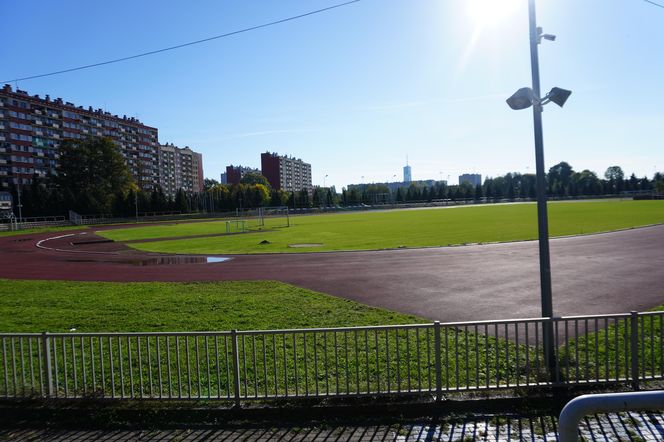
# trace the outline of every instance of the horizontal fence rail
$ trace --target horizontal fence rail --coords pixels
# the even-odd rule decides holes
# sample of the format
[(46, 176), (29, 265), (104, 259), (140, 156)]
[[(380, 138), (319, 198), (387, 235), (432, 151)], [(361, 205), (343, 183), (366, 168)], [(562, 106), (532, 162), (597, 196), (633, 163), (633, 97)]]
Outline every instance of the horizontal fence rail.
[[(566, 384), (631, 383), (637, 389), (640, 381), (664, 379), (664, 339), (663, 312), (635, 313), (625, 314), (489, 321), (314, 329), (255, 331), (155, 333), (78, 333), (0, 334), (0, 398), (47, 397), (52, 398), (171, 399), (221, 399), (235, 402), (284, 398), (413, 394), (428, 395), (439, 400), (448, 392)], [(555, 355), (551, 368), (544, 363), (543, 329), (553, 328)]]

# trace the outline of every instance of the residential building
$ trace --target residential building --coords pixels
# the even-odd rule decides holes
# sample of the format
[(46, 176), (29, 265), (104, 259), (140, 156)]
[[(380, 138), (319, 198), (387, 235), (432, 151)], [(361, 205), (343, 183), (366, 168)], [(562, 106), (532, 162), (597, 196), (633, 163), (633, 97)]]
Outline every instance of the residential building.
[(163, 191), (168, 197), (173, 198), (179, 189), (189, 193), (194, 193), (201, 192), (204, 188), (204, 181), (202, 165), (202, 155), (194, 151), (188, 147), (180, 148), (172, 144), (168, 144), (160, 145), (159, 152), (159, 160), (160, 184)]
[(226, 184), (239, 184), (243, 176), (248, 173), (256, 173), (260, 174), (262, 172), (258, 169), (249, 167), (228, 165), (226, 168)]
[(220, 174), (220, 184), (228, 184), (227, 173), (225, 172)]
[(4, 191), (0, 191), (0, 218), (5, 218), (9, 216), (12, 212), (12, 195), (8, 192)]
[(52, 99), (47, 94), (43, 99), (38, 95), (31, 96), (26, 92), (18, 89), (14, 91), (10, 85), (5, 85), (0, 91), (0, 190), (9, 188), (10, 183), (26, 185), (31, 183), (35, 176), (43, 177), (49, 174), (55, 175), (59, 156), (58, 151), (61, 142), (66, 139), (84, 139), (88, 137), (108, 137), (117, 145), (126, 162), (135, 181), (146, 191), (152, 191), (159, 183), (159, 158), (158, 129), (142, 124), (137, 118), (115, 115), (101, 109), (86, 108), (64, 101), (60, 98)]
[(481, 185), (482, 183), (482, 179), (481, 174), (464, 174), (460, 175), (458, 180), (460, 185), (464, 183), (468, 183), (472, 185), (473, 186)]
[(273, 188), (291, 192), (304, 190), (313, 191), (311, 171), (311, 165), (305, 162), (300, 159), (286, 156), (281, 156), (276, 153), (265, 152), (261, 154), (261, 165), (262, 173)]

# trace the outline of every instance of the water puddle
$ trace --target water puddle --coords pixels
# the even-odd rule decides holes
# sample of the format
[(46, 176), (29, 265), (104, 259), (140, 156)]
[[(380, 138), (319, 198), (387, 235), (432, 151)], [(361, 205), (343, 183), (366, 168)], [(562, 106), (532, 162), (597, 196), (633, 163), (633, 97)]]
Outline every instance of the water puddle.
[(144, 266), (171, 265), (184, 264), (203, 264), (224, 262), (233, 258), (224, 257), (202, 256), (164, 256), (144, 259), (108, 260), (80, 259), (70, 259), (66, 262), (80, 263), (84, 262), (97, 263), (124, 264), (122, 265)]

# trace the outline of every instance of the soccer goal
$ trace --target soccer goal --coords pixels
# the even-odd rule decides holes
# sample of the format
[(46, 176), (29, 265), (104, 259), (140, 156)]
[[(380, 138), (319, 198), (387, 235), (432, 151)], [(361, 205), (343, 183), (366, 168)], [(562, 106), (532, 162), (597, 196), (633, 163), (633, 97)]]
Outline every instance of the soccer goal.
[(273, 207), (262, 207), (258, 209), (258, 226), (261, 228), (272, 228), (291, 227), (291, 224), (289, 208), (286, 206), (277, 206)]

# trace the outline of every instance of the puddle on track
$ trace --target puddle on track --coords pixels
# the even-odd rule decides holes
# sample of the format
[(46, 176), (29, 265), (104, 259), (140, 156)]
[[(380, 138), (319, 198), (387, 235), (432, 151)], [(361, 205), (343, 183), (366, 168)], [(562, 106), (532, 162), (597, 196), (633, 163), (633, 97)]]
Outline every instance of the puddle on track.
[(108, 260), (80, 259), (68, 259), (67, 262), (80, 263), (86, 262), (93, 263), (101, 263), (120, 264), (138, 266), (176, 265), (179, 264), (203, 264), (223, 262), (233, 259), (226, 257), (200, 256), (166, 256), (162, 257), (158, 257), (142, 259)]

